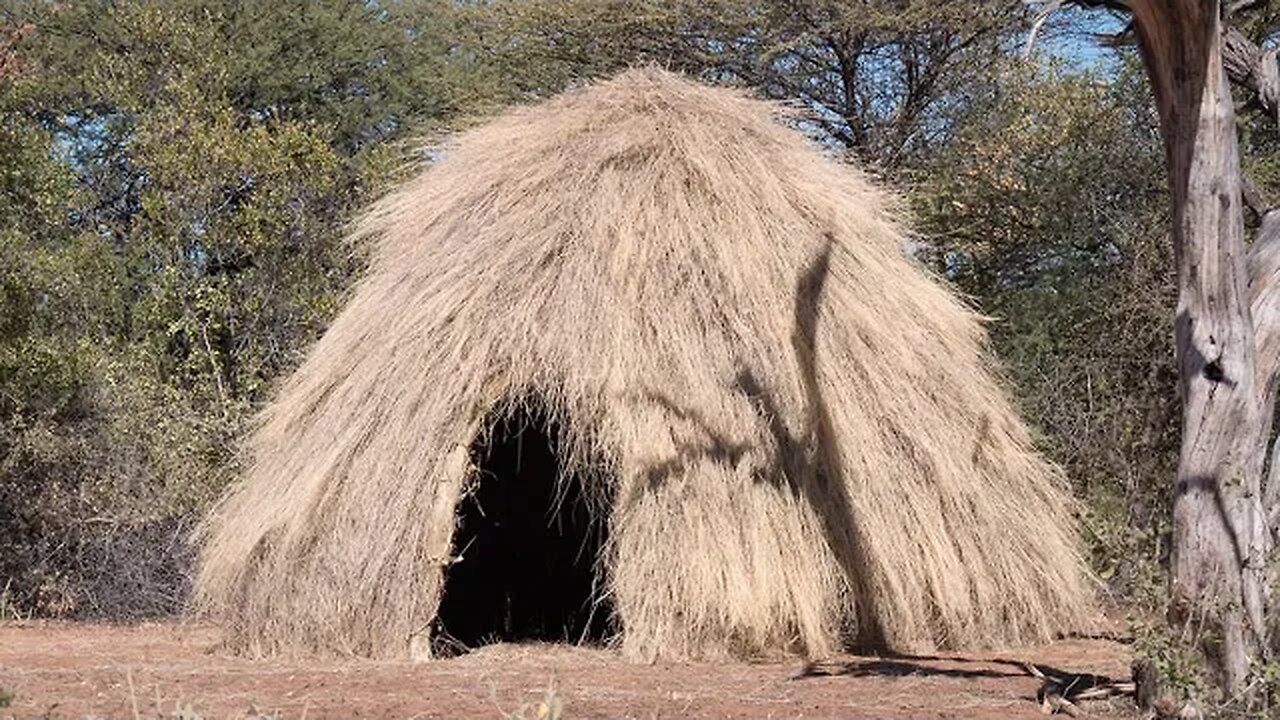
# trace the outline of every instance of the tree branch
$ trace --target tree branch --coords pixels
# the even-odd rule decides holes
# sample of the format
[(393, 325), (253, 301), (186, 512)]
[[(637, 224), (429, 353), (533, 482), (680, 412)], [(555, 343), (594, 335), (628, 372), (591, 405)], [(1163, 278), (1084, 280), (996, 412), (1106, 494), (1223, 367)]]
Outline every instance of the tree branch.
[(1280, 125), (1280, 67), (1277, 63), (1277, 50), (1264, 50), (1255, 44), (1237, 28), (1227, 24), (1223, 31), (1223, 64), (1233, 84), (1250, 89), (1254, 94), (1254, 100)]
[(1258, 8), (1266, 4), (1270, 0), (1224, 0), (1223, 6), (1225, 19), (1229, 19), (1240, 12)]
[[(1262, 215), (1262, 222), (1248, 251), (1248, 269), (1251, 311), (1255, 337), (1255, 374), (1258, 386), (1263, 392), (1264, 408), (1274, 407), (1280, 369), (1280, 211), (1271, 211)], [(1270, 464), (1263, 487), (1264, 504), (1270, 517), (1270, 526), (1274, 529), (1280, 513), (1280, 443), (1274, 443), (1270, 452)], [(1261, 451), (1266, 452), (1265, 444)]]
[[(1264, 394), (1264, 408), (1274, 408), (1280, 377), (1280, 212), (1268, 204), (1255, 184), (1242, 171), (1241, 175), (1243, 200), (1262, 221), (1248, 250), (1248, 273), (1256, 350), (1256, 379)], [(1237, 28), (1227, 25), (1223, 32), (1223, 65), (1233, 84), (1252, 90), (1255, 102), (1280, 125), (1280, 68), (1275, 50), (1265, 51), (1255, 44)], [(1264, 505), (1268, 510), (1268, 525), (1274, 532), (1280, 522), (1280, 443), (1273, 443), (1268, 454), (1265, 444), (1260, 452), (1271, 455), (1263, 487)], [(1225, 3), (1227, 16), (1258, 4), (1249, 0)]]
[[(1280, 125), (1280, 66), (1277, 62), (1277, 50), (1264, 50), (1247, 37), (1242, 31), (1228, 22), (1223, 22), (1223, 63), (1232, 84), (1252, 90), (1254, 100)], [(1104, 9), (1120, 13), (1130, 13), (1132, 9), (1128, 0), (1073, 0), (1069, 4), (1088, 9)], [(1240, 14), (1265, 5), (1267, 0), (1224, 0), (1222, 4), (1224, 19), (1228, 21)], [(1044, 3), (1042, 14), (1046, 15), (1064, 4), (1064, 0), (1052, 0)], [(1028, 44), (1034, 40), (1035, 32), (1043, 18), (1039, 17)]]

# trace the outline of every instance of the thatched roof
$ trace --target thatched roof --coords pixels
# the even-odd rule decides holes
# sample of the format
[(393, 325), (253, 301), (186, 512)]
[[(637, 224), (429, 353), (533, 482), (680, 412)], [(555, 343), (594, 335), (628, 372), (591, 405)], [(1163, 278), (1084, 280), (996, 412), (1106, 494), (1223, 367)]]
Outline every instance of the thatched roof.
[(374, 264), (349, 303), (267, 411), (251, 441), (252, 467), (211, 516), (203, 540), (197, 597), (229, 627), (234, 645), (261, 653), (290, 647), (397, 656), (429, 628), (437, 609), (460, 496), (475, 479), (469, 448), (503, 402), (532, 397), (560, 421), (565, 467), (586, 470), (610, 529), (602, 561), (625, 652), (636, 657), (682, 657), (788, 651), (822, 655), (852, 641), (908, 649), (1036, 640), (1079, 625), (1090, 605), (1067, 494), (1058, 471), (1040, 456), (989, 363), (981, 319), (906, 254), (894, 198), (777, 121), (780, 108), (657, 70), (639, 70), (504, 116), (458, 137), (441, 162), (378, 205), (361, 231), (377, 238)]

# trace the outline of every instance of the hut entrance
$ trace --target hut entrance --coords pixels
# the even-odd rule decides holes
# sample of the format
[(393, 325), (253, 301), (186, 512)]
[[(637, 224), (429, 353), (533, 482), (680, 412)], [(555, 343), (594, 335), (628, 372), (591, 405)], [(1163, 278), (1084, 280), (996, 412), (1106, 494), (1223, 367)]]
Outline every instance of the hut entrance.
[(545, 412), (537, 409), (517, 411), (497, 421), (489, 437), (478, 439), (470, 451), (476, 467), (468, 494), (460, 502), (453, 554), (463, 558), (448, 568), (439, 615), (436, 649), (438, 654), (455, 654), (486, 643), (505, 641), (600, 642), (606, 637), (612, 612), (600, 598), (603, 588), (600, 560), (607, 522), (591, 512), (581, 476), (562, 473), (558, 444), (559, 428), (551, 424)]

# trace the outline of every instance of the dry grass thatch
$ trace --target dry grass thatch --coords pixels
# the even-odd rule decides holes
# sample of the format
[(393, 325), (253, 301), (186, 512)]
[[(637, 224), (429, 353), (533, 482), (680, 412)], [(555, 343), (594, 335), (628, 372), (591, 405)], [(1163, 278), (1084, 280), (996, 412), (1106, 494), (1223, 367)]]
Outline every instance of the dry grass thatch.
[(301, 369), (287, 382), (251, 440), (252, 468), (210, 517), (203, 536), (197, 598), (228, 625), (234, 645), (253, 653), (296, 647), (370, 655), (400, 655), (436, 614), (458, 501), (470, 479), (469, 447), (502, 402), (534, 396), (560, 420), (569, 467), (590, 465), (593, 490), (608, 509), (607, 583), (629, 656), (698, 657), (791, 650), (821, 656), (852, 640), (901, 649), (1035, 640), (1079, 624), (1091, 605), (1066, 493), (1058, 471), (1040, 456), (987, 361), (981, 319), (906, 255), (894, 200), (855, 170), (824, 158), (807, 140), (776, 122), (780, 108), (653, 69), (637, 71), (499, 118), (458, 137), (442, 162), (378, 205), (361, 231), (378, 238), (372, 270)]

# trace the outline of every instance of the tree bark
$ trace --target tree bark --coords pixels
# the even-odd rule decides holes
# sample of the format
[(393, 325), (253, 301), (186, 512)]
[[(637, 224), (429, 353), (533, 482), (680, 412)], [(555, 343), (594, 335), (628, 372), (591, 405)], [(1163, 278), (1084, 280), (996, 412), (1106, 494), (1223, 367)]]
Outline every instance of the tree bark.
[[(1271, 439), (1271, 420), (1274, 414), (1280, 380), (1280, 210), (1261, 211), (1261, 224), (1249, 249), (1248, 265), (1251, 295), (1251, 312), (1255, 330), (1256, 364), (1256, 377), (1262, 397), (1261, 419), (1265, 426), (1261, 431), (1260, 439), (1261, 443), (1256, 452), (1265, 459), (1268, 452), (1267, 444)], [(1280, 442), (1275, 442), (1270, 449), (1271, 460), (1263, 488), (1263, 506), (1268, 515), (1268, 526), (1274, 539), (1280, 518)]]
[(1229, 693), (1242, 689), (1251, 663), (1264, 646), (1265, 562), (1270, 539), (1262, 503), (1261, 481), (1270, 417), (1263, 417), (1265, 380), (1259, 385), (1245, 240), (1239, 160), (1232, 102), (1224, 63), (1219, 0), (1134, 0), (1131, 5), (1144, 59), (1158, 105), (1172, 192), (1173, 236), (1179, 283), (1176, 335), (1183, 412), (1182, 443), (1174, 494), (1170, 619), (1195, 632)]

